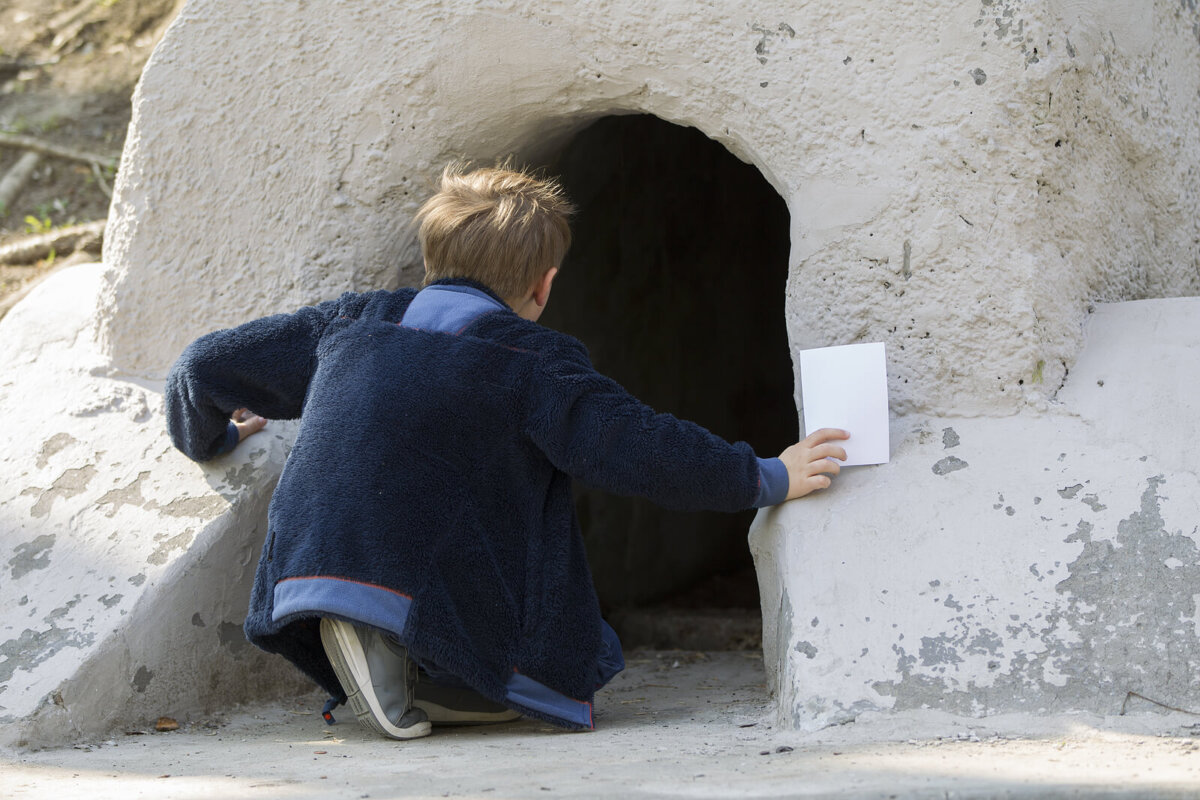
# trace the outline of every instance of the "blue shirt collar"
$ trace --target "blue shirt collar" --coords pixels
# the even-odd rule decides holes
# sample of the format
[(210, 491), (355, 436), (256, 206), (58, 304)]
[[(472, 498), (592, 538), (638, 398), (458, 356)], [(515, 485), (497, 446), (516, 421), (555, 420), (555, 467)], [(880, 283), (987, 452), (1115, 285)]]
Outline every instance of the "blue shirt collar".
[(474, 282), (460, 279), (447, 279), (438, 281), (422, 289), (411, 302), (400, 323), (404, 327), (454, 334), (459, 333), (483, 314), (511, 309), (486, 287)]

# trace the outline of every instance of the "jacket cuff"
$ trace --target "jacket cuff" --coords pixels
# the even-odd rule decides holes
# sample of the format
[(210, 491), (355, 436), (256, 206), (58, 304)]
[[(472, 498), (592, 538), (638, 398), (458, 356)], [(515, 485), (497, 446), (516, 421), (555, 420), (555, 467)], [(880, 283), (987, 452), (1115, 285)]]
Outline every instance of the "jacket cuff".
[(759, 477), (759, 493), (753, 507), (758, 508), (779, 504), (786, 499), (789, 488), (789, 478), (786, 467), (779, 458), (763, 459), (758, 457)]
[(236, 446), (239, 442), (240, 436), (239, 432), (235, 423), (230, 421), (227, 426), (223, 442), (213, 457), (223, 455), (233, 451)]

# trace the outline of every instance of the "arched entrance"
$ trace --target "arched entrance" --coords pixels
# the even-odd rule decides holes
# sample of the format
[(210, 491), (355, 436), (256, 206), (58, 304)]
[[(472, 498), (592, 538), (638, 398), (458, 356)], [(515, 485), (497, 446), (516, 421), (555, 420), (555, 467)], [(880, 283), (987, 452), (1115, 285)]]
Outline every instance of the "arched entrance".
[[(774, 456), (795, 439), (798, 428), (793, 396), (793, 375), (784, 320), (784, 291), (788, 268), (789, 217), (786, 205), (761, 174), (700, 132), (645, 115), (603, 117), (571, 138), (550, 166), (579, 207), (574, 241), (542, 323), (579, 337), (588, 347), (596, 366), (653, 407), (699, 423), (728, 440), (747, 440), (761, 457)], [(629, 646), (757, 648), (760, 635), (757, 586), (745, 536), (754, 512), (735, 514), (671, 512), (643, 501), (579, 487), (577, 503), (602, 608)]]

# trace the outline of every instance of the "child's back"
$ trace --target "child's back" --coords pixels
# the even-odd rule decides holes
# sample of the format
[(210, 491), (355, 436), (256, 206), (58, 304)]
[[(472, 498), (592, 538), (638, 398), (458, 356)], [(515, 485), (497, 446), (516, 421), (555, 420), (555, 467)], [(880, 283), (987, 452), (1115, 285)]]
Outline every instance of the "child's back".
[[(593, 691), (621, 667), (619, 646), (601, 619), (571, 498), (571, 476), (618, 493), (641, 495), (678, 508), (734, 510), (781, 501), (789, 492), (789, 471), (779, 459), (759, 460), (746, 443), (728, 444), (698, 426), (649, 409), (593, 368), (581, 343), (535, 324), (569, 240), (566, 203), (553, 185), (500, 169), (463, 175), (448, 171), (441, 191), (422, 211), (422, 243), (432, 284), (423, 289), (355, 295), (202, 337), (184, 353), (168, 380), (168, 415), (175, 443), (193, 458), (210, 457), (237, 442), (228, 415), (241, 406), (271, 418), (302, 417), (300, 432), (270, 505), (268, 530), (245, 628), (250, 641), (290, 659), (339, 699), (371, 694), (368, 661), (399, 644), (431, 671), (457, 678), (492, 702), (568, 727), (591, 727)], [(411, 712), (411, 688), (365, 713), (376, 730), (402, 737), (424, 734), (429, 726)], [(494, 273), (495, 262), (526, 270), (512, 280), (473, 278)], [(811, 471), (819, 482), (837, 467), (828, 461)], [(470, 260), (482, 258), (488, 269), (471, 271)], [(331, 623), (350, 641), (336, 644)]]

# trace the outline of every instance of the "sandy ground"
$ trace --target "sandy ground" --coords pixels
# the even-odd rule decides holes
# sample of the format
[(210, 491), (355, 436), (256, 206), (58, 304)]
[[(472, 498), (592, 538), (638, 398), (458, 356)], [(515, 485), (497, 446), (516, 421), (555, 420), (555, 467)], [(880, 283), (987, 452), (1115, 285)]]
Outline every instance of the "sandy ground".
[(1107, 718), (1090, 715), (1044, 718), (1015, 715), (977, 720), (930, 713), (877, 715), (811, 735), (776, 729), (757, 654), (656, 652), (634, 655), (628, 670), (597, 698), (597, 731), (565, 734), (532, 720), (479, 728), (440, 729), (427, 739), (401, 743), (378, 739), (349, 720), (327, 728), (317, 715), (324, 698), (314, 693), (287, 703), (247, 708), (195, 722), (173, 733), (154, 733), (152, 726), (106, 741), (65, 749), (3, 754), (0, 760), (1, 798), (388, 798), (696, 797), (731, 798), (817, 797), (868, 798), (1200, 797), (1200, 718), (1181, 714), (1140, 713)]

